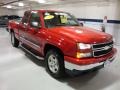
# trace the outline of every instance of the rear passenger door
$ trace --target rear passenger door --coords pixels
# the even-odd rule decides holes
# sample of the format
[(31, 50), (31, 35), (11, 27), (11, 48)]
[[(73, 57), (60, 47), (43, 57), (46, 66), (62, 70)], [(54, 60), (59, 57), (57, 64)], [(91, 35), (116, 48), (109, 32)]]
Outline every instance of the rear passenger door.
[(41, 50), (40, 45), (41, 43), (39, 42), (41, 42), (39, 37), (39, 33), (38, 33), (41, 29), (41, 22), (40, 17), (40, 13), (36, 11), (32, 11), (31, 14), (28, 25), (26, 32), (26, 39), (27, 39), (30, 46), (31, 47), (36, 50), (40, 52)]
[(26, 11), (24, 14), (24, 18), (23, 16), (21, 23), (19, 25), (19, 33), (20, 39), (22, 43), (27, 44), (26, 40), (27, 36), (26, 38), (26, 32), (28, 27), (28, 23), (30, 16), (30, 11)]

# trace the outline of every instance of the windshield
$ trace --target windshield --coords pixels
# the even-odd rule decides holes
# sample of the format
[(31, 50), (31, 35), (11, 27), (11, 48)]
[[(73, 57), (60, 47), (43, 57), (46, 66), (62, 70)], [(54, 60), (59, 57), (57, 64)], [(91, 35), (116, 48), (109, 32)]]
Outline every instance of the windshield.
[(75, 17), (69, 14), (70, 13), (58, 12), (45, 12), (43, 16), (44, 16), (45, 27), (46, 26), (48, 28), (59, 26), (79, 26), (79, 25), (78, 21), (74, 18)]

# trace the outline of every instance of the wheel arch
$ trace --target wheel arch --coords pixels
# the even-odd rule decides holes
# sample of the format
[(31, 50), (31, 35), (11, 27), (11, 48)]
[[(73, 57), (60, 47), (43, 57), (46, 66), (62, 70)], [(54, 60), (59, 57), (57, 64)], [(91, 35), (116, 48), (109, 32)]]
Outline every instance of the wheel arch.
[(52, 50), (50, 49), (57, 50), (57, 52), (64, 56), (64, 54), (62, 50), (58, 47), (54, 45), (50, 44), (46, 44), (44, 47), (44, 57), (46, 55), (47, 51)]
[(12, 33), (13, 32), (14, 34), (14, 30), (12, 29), (10, 29), (10, 33)]

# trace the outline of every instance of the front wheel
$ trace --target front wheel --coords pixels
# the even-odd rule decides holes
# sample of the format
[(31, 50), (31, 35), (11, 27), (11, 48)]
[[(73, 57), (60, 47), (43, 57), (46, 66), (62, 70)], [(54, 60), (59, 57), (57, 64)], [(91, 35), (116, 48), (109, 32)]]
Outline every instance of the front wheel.
[(56, 78), (59, 78), (64, 76), (65, 74), (64, 61), (64, 60), (63, 56), (59, 53), (58, 54), (57, 50), (52, 50), (48, 51), (45, 58), (46, 62), (46, 68), (47, 70), (50, 74), (51, 75)]
[(14, 47), (18, 47), (19, 46), (19, 42), (17, 38), (15, 37), (14, 32), (11, 32), (11, 42)]

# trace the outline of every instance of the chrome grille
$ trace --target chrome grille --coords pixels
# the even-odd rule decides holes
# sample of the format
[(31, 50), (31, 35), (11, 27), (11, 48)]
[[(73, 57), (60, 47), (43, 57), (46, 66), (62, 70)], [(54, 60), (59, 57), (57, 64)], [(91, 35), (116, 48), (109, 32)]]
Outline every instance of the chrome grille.
[(113, 46), (113, 41), (111, 42), (98, 44), (93, 44), (92, 50), (93, 48), (93, 56), (96, 57), (102, 56), (107, 54), (112, 50)]

